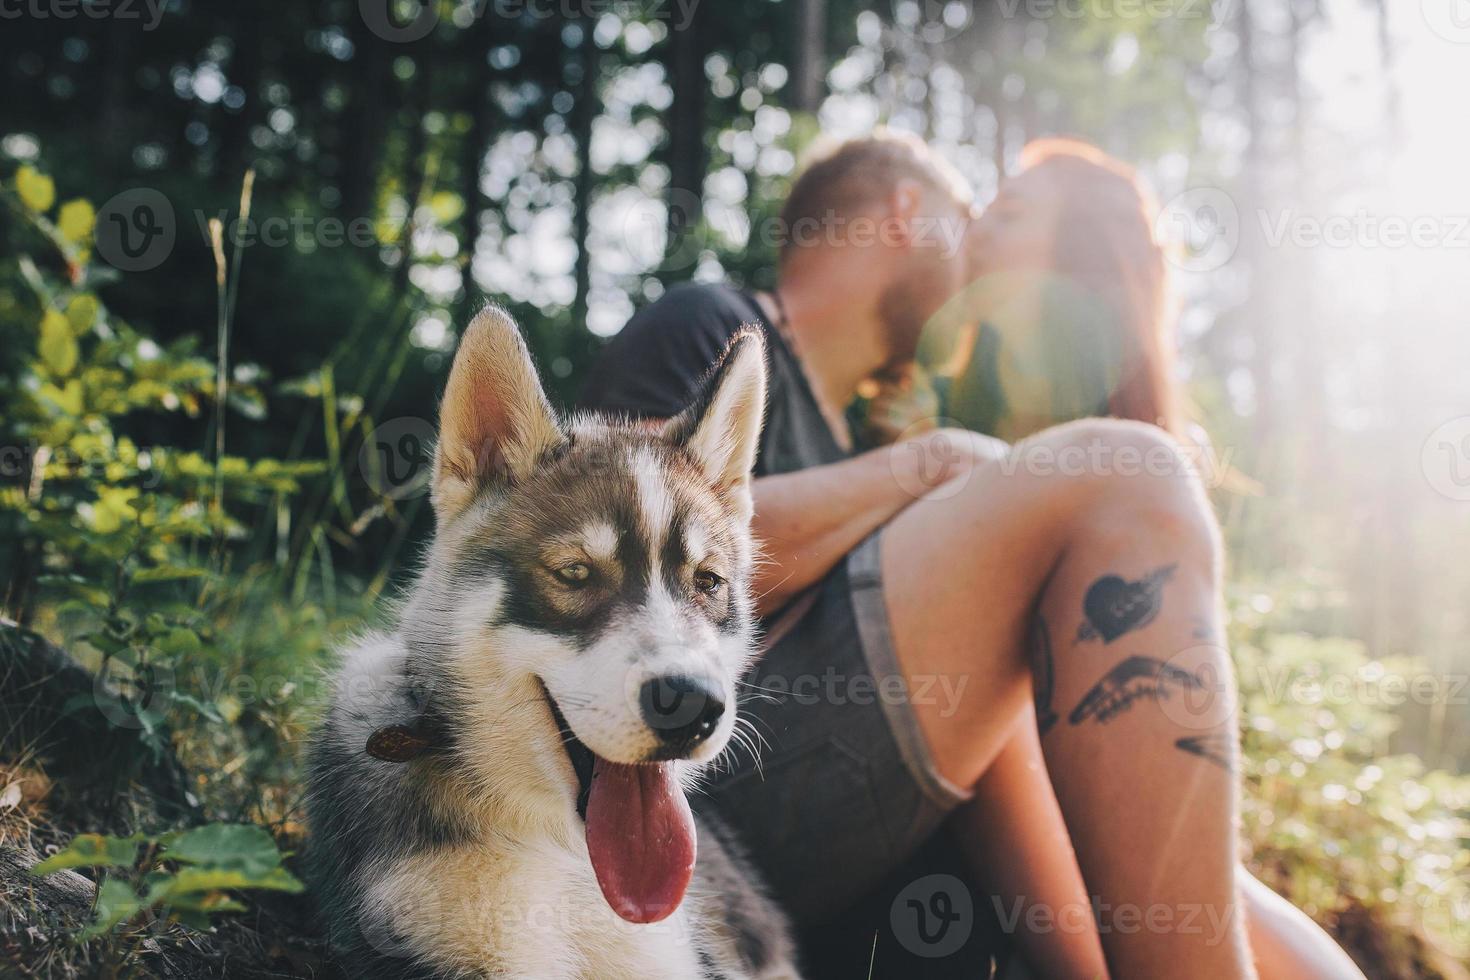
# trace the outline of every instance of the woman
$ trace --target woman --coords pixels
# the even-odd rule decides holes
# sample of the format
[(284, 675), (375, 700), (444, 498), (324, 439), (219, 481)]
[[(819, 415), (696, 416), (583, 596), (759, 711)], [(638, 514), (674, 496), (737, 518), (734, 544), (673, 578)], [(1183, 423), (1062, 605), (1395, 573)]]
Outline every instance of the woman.
[(919, 359), (931, 376), (904, 379), (904, 397), (876, 399), (869, 411), (870, 430), (877, 435), (896, 432), (905, 421), (942, 408), (949, 420), (1011, 442), (1055, 424), (1092, 415), (1145, 420), (1184, 436), (1174, 369), (1173, 320), (1165, 255), (1155, 242), (1149, 217), (1153, 205), (1129, 169), (1087, 143), (1053, 138), (1029, 144), (1022, 153), (1020, 173), (1005, 182), (996, 198), (975, 223), (967, 240), (974, 277), (971, 286), (944, 309), (927, 328)]
[[(1087, 143), (1053, 138), (1028, 145), (1019, 168), (970, 231), (973, 284), (928, 326), (919, 362), (928, 366), (933, 380), (910, 379), (882, 390), (868, 407), (869, 432), (883, 437), (905, 430), (911, 420), (928, 416), (1013, 441), (1058, 423), (1095, 414), (1146, 421), (1201, 444), (1204, 436), (1186, 430), (1175, 376), (1173, 322), (1166, 255), (1153, 235), (1154, 206), (1131, 170)], [(1036, 933), (1026, 932), (1026, 916), (1017, 918), (1018, 942), (1027, 965), (1040, 976), (1107, 976), (1107, 968), (1088, 897), (1046, 768), (1035, 716), (1028, 716), (976, 788), (975, 798), (952, 818), (972, 825), (957, 838), (975, 843), (971, 866), (993, 869), (987, 885), (1007, 908), (1014, 900), (1052, 910), (1055, 917)], [(1263, 978), (1362, 978), (1361, 972), (1314, 922), (1242, 869), (1237, 874), (1254, 960)]]

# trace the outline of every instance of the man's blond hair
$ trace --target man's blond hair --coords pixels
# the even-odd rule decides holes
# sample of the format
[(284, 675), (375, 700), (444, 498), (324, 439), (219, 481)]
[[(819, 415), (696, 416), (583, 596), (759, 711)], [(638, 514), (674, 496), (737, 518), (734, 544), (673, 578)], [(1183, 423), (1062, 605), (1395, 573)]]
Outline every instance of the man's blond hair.
[(862, 208), (887, 197), (900, 181), (908, 179), (953, 199), (963, 207), (973, 199), (973, 190), (959, 172), (915, 135), (880, 128), (868, 136), (840, 141), (818, 142), (793, 183), (780, 214), (781, 227), (780, 264), (785, 265), (803, 244), (826, 239), (818, 231), (835, 219), (847, 219)]

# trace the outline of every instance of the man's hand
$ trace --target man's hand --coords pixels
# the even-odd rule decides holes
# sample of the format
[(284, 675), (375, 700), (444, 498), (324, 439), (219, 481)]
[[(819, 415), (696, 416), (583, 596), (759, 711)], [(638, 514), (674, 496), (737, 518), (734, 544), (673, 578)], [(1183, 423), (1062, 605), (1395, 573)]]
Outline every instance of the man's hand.
[(916, 431), (896, 441), (885, 449), (891, 456), (891, 468), (895, 476), (913, 499), (954, 493), (971, 474), (975, 466), (1004, 456), (1009, 447), (1002, 441), (957, 428), (942, 428)]
[(927, 372), (913, 362), (888, 376), (871, 379), (860, 392), (868, 396), (866, 421), (863, 426), (863, 437), (868, 445), (879, 446), (890, 445), (905, 436), (933, 430), (939, 423), (940, 399)]
[(787, 601), (825, 576), (857, 544), (913, 502), (928, 497), (945, 496), (957, 492), (976, 467), (1005, 453), (1005, 443), (960, 429), (939, 429), (927, 431), (838, 463), (759, 479), (754, 482), (755, 513), (754, 531), (764, 547), (765, 562), (758, 567), (755, 584), (758, 610), (763, 616), (781, 608)]

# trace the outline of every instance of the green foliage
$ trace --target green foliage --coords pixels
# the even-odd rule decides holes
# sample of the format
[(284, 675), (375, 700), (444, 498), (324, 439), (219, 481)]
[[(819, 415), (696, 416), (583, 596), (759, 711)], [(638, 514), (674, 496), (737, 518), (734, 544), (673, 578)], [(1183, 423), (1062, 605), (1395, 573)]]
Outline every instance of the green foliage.
[(85, 867), (89, 868), (132, 867), (136, 860), (140, 837), (120, 838), (97, 834), (78, 834), (71, 842), (68, 847), (35, 866), (31, 871), (37, 875), (45, 875), (59, 870)]
[[(1233, 648), (1240, 677), (1244, 784), (1242, 827), (1251, 865), (1260, 877), (1309, 914), (1333, 926), (1346, 944), (1369, 942), (1385, 976), (1438, 976), (1437, 961), (1470, 958), (1463, 911), (1470, 903), (1470, 778), (1427, 769), (1417, 757), (1389, 751), (1400, 709), (1406, 701), (1454, 698), (1454, 681), (1409, 658), (1374, 659), (1359, 641), (1280, 630), (1284, 621), (1321, 616), (1331, 591), (1301, 588), (1273, 596), (1242, 590), (1233, 612)], [(1357, 934), (1371, 925), (1371, 937)]]
[[(21, 560), (8, 570), (7, 600), (22, 616), (42, 604), (93, 654), (125, 710), (154, 738), (163, 739), (163, 718), (179, 707), (215, 723), (223, 719), (218, 705), (175, 683), (153, 690), (159, 669), (187, 677), (217, 667), (225, 658), (216, 612), (245, 582), (230, 575), (232, 548), (250, 535), (248, 522), (260, 508), (286, 506), (305, 480), (324, 471), (322, 462), (246, 458), (229, 454), (212, 460), (188, 447), (161, 442), (142, 447), (129, 432), (148, 429), (147, 416), (195, 418), (212, 411), (212, 425), (223, 425), (227, 407), (214, 404), (216, 366), (196, 353), (187, 339), (162, 347), (105, 308), (94, 291), (107, 277), (89, 261), (92, 206), (81, 200), (62, 206), (54, 225), (47, 217), (55, 198), (53, 184), (31, 167), (21, 167), (0, 195), (0, 204), (28, 222), (19, 245), (28, 248), (0, 272), (0, 316), (6, 336), (20, 336), (16, 376), (0, 395), (0, 435), (22, 477), (0, 489), (0, 536)], [(254, 384), (235, 382), (229, 389), (231, 407), (260, 401)]]
[[(331, 476), (326, 461), (200, 452), (228, 415), (257, 420), (266, 405), (266, 376), (248, 364), (235, 366), (223, 405), (216, 396), (217, 368), (187, 337), (163, 345), (109, 309), (98, 294), (116, 275), (91, 263), (92, 206), (83, 199), (56, 206), (55, 183), (34, 166), (0, 176), (0, 205), (10, 216), (0, 260), (0, 339), (20, 354), (0, 366), (0, 439), (8, 478), (0, 488), (0, 550), (15, 558), (0, 569), (6, 615), (43, 630), (99, 676), (94, 690), (62, 705), (63, 718), (100, 712), (107, 722), (139, 730), (142, 752), (113, 774), (124, 813), (133, 778), (151, 761), (177, 758), (200, 775), (188, 789), (202, 815), (264, 821), (292, 833), (294, 761), (316, 702), (314, 680), (340, 622), (306, 595), (314, 583), (304, 572), (249, 565), (262, 533), (290, 523), (300, 500)], [(158, 916), (202, 930), (217, 913), (243, 910), (240, 891), (298, 892), (303, 886), (286, 868), (271, 831), (255, 823), (209, 823), (186, 831), (151, 827), (125, 834), (82, 833), (33, 869), (38, 876), (73, 867), (101, 874), (87, 939), (117, 935), (130, 944)], [(333, 424), (361, 409), (330, 388), (313, 396)]]
[[(282, 866), (282, 857), (269, 833), (259, 826), (215, 823), (184, 832), (149, 836), (138, 834), (123, 838), (92, 834), (77, 835), (66, 848), (31, 868), (37, 877), (70, 868), (91, 868), (110, 872), (98, 887), (93, 921), (81, 938), (100, 936), (151, 911), (194, 928), (207, 928), (212, 914), (246, 908), (228, 893), (239, 890), (302, 891), (303, 885)], [(141, 862), (136, 858), (141, 845), (145, 856)]]

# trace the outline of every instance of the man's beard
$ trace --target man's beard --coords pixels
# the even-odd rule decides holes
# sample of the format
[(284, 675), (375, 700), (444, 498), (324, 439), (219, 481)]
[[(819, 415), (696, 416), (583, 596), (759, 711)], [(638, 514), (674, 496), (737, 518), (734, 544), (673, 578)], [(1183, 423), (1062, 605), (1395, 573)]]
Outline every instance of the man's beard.
[(904, 366), (913, 361), (917, 353), (922, 332), (932, 308), (938, 309), (934, 302), (935, 290), (943, 288), (940, 283), (927, 281), (940, 278), (916, 272), (902, 277), (889, 285), (879, 297), (878, 310), (886, 359), (882, 371), (891, 371)]

